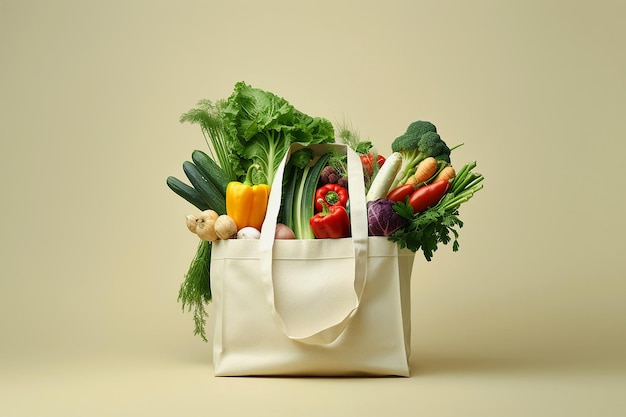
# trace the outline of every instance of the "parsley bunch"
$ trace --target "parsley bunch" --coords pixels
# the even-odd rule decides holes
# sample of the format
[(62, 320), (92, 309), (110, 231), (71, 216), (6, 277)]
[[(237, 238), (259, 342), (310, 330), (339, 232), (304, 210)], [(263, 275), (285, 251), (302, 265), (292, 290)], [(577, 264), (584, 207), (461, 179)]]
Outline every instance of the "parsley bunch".
[(483, 175), (472, 171), (478, 164), (474, 161), (464, 165), (452, 181), (449, 190), (439, 202), (438, 204), (421, 213), (415, 214), (411, 206), (405, 202), (394, 203), (393, 209), (409, 221), (407, 225), (392, 234), (389, 239), (399, 244), (400, 248), (407, 248), (414, 252), (421, 249), (427, 261), (431, 260), (440, 243), (445, 245), (451, 242), (453, 251), (458, 251), (459, 247), (458, 239), (459, 235), (458, 229), (463, 228), (463, 223), (459, 217), (459, 207), (473, 197), (476, 192), (483, 188)]

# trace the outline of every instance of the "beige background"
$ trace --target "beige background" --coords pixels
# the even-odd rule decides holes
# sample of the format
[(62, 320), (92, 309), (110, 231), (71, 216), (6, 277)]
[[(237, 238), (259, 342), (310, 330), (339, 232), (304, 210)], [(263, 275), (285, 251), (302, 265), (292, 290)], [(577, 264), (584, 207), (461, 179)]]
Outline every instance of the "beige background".
[[(343, 416), (617, 416), (626, 414), (626, 401), (618, 397), (626, 389), (626, 336), (623, 176), (626, 100), (625, 3), (620, 1), (316, 1), (115, 1), (109, 2), (0, 0), (0, 176), (2, 180), (0, 290), (0, 416), (147, 416), (254, 415)], [(434, 121), (448, 144), (465, 143), (454, 155), (459, 163), (477, 158), (486, 189), (462, 210), (461, 251), (443, 247), (430, 264), (418, 255), (413, 277), (413, 373), (410, 379), (337, 379), (213, 378), (209, 345), (192, 335), (192, 321), (176, 301), (177, 291), (197, 243), (182, 223), (191, 206), (165, 188), (167, 175), (182, 175), (181, 163), (205, 143), (197, 126), (179, 124), (178, 117), (201, 98), (226, 98), (240, 79), (283, 96), (303, 112), (337, 121), (347, 119), (383, 151), (415, 118)]]

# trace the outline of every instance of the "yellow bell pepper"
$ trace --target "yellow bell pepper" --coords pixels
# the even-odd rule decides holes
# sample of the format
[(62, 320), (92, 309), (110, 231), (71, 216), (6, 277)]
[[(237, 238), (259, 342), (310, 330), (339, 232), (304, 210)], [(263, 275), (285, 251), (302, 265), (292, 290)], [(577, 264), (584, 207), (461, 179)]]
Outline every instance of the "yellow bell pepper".
[(266, 214), (270, 188), (268, 184), (259, 184), (253, 185), (251, 179), (251, 172), (255, 167), (254, 165), (249, 168), (244, 182), (234, 181), (228, 183), (226, 190), (226, 214), (232, 218), (235, 222), (238, 230), (244, 227), (250, 226), (260, 230)]

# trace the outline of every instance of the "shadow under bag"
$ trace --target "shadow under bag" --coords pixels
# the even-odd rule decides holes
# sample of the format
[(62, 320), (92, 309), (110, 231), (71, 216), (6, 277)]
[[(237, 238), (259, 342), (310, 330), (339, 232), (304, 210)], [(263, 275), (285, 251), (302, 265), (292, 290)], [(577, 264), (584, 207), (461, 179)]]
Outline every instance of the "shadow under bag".
[(339, 239), (274, 240), (274, 232), (281, 203), (283, 171), (289, 156), (300, 147), (293, 144), (281, 164), (272, 185), (266, 216), (259, 239), (233, 239), (214, 242), (211, 259), (211, 288), (213, 296), (215, 327), (213, 342), (213, 362), (216, 376), (300, 375), (305, 376), (409, 376), (411, 299), (410, 285), (414, 253), (407, 249), (399, 250), (398, 245), (384, 237), (369, 237), (363, 174), (359, 156), (346, 145), (326, 144), (309, 146), (318, 156), (332, 147), (347, 154), (352, 237)]

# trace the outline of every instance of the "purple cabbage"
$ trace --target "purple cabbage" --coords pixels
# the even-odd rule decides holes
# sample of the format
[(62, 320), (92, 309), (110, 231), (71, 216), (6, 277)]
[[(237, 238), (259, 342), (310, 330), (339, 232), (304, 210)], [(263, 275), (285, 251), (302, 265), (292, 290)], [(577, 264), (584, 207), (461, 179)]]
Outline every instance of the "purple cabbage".
[(392, 207), (395, 203), (394, 201), (384, 198), (371, 201), (367, 203), (368, 227), (370, 236), (389, 236), (402, 227), (406, 225), (407, 221), (404, 217), (400, 216)]

